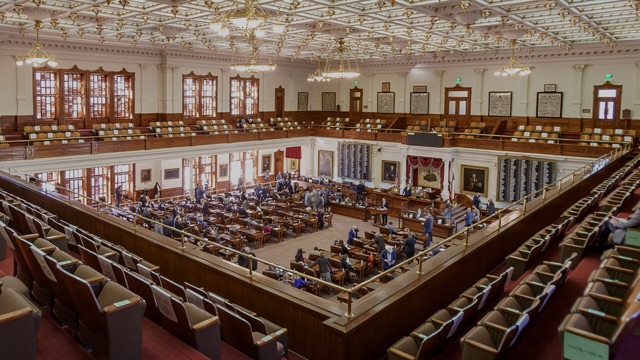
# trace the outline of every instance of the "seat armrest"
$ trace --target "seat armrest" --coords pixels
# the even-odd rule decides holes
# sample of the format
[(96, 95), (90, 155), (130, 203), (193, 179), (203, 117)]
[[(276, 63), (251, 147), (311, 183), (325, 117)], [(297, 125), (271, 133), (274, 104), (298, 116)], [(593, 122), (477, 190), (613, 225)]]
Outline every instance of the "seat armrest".
[(139, 297), (133, 297), (128, 299), (120, 301), (119, 301), (108, 306), (103, 309), (103, 313), (108, 315), (108, 314), (119, 311), (123, 310), (136, 306), (142, 301)]
[(536, 298), (521, 294), (515, 293), (510, 294), (510, 296), (517, 298), (526, 299), (524, 300), (532, 301), (532, 302), (536, 300)]
[(261, 347), (266, 345), (277, 340), (277, 337), (275, 333), (274, 333), (263, 336), (261, 339), (257, 340), (256, 345)]
[(601, 343), (609, 345), (610, 344), (610, 340), (605, 337), (589, 332), (580, 329), (574, 328), (564, 328), (564, 331), (567, 332), (595, 341)]
[(601, 267), (606, 270), (610, 270), (627, 274), (632, 276), (636, 275), (636, 271), (631, 270), (626, 268), (618, 267), (609, 265), (605, 265)]
[(594, 293), (587, 293), (589, 294), (585, 294), (585, 295), (593, 298), (599, 300), (601, 300), (618, 304), (623, 304), (624, 302), (622, 299), (610, 296)]
[(0, 324), (15, 321), (15, 320), (29, 316), (33, 313), (33, 309), (29, 307), (28, 307), (17, 310), (4, 314), (0, 315)]
[(498, 351), (495, 349), (473, 340), (467, 339), (463, 339), (464, 343), (468, 346), (471, 346), (480, 350), (484, 352), (486, 352), (495, 356), (498, 354)]
[(26, 240), (34, 240), (38, 238), (40, 236), (37, 234), (27, 234), (23, 235), (20, 235), (19, 237)]
[(494, 323), (489, 322), (485, 322), (481, 325), (488, 328), (492, 328), (496, 330), (498, 330), (505, 333), (508, 331), (508, 328), (502, 326)]
[(391, 347), (393, 348), (389, 348), (389, 352), (390, 352), (395, 356), (401, 359), (406, 360), (415, 360), (416, 358), (415, 356), (408, 354), (398, 349)]
[(202, 321), (194, 325), (192, 328), (197, 331), (214, 325), (219, 323), (219, 317), (215, 316), (208, 319)]
[(45, 253), (45, 254), (50, 256), (57, 248), (54, 246), (46, 246), (38, 249), (40, 250)]

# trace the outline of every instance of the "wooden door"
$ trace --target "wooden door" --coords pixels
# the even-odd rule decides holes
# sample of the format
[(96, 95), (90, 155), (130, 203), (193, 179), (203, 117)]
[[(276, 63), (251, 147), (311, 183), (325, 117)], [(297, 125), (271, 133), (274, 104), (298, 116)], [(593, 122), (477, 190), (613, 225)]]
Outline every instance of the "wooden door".
[(362, 118), (363, 104), (363, 90), (357, 87), (350, 89), (350, 101), (349, 114), (350, 120), (353, 124), (354, 121), (357, 122)]
[(621, 107), (621, 101), (622, 85), (613, 85), (608, 80), (605, 84), (594, 86), (593, 101), (593, 111), (594, 127), (601, 128), (623, 128), (625, 124), (620, 121)]
[(279, 173), (284, 172), (284, 151), (280, 150), (274, 153), (274, 176)]
[(455, 87), (445, 88), (445, 109), (443, 117), (447, 122), (446, 126), (450, 126), (450, 122), (455, 121), (456, 126), (465, 125), (469, 124), (471, 105), (471, 87), (461, 87), (458, 83)]
[(279, 86), (279, 87), (275, 89), (275, 104), (274, 108), (275, 108), (276, 117), (283, 117), (284, 110), (285, 104), (285, 89), (281, 86)]

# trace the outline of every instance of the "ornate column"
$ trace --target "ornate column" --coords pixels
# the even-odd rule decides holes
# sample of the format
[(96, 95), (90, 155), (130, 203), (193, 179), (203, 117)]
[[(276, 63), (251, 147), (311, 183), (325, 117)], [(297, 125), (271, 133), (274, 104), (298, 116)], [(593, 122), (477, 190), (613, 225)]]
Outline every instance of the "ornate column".
[[(471, 114), (478, 114), (482, 115), (482, 108), (485, 108), (482, 106), (483, 100), (483, 95), (482, 91), (477, 91), (473, 94)], [(477, 68), (473, 70), (475, 75), (474, 79), (474, 83), (473, 88), (478, 89), (482, 89), (483, 79), (483, 75), (486, 69), (481, 68)]]
[[(570, 116), (580, 117), (581, 118), (583, 117), (581, 109), (582, 101), (582, 91), (583, 75), (583, 71), (587, 65), (583, 64), (576, 64), (572, 66), (574, 71), (573, 82), (573, 91), (574, 97), (571, 102), (572, 107), (574, 110)], [(593, 108), (592, 111), (596, 111)]]
[(25, 65), (21, 66), (15, 65), (16, 69), (16, 113), (18, 116), (33, 113), (33, 109), (29, 106), (31, 101), (27, 101), (28, 97), (27, 94), (31, 92), (32, 86), (33, 86), (31, 82), (33, 77), (32, 75), (26, 75), (27, 68), (31, 73), (32, 67), (28, 65), (26, 67)]
[[(635, 84), (635, 96), (633, 101), (633, 105), (637, 107), (638, 106), (640, 106), (640, 61), (635, 61), (634, 64), (636, 69), (635, 76), (636, 79)], [(636, 118), (638, 118), (638, 114), (636, 112)]]
[(367, 95), (366, 100), (363, 104), (363, 112), (374, 112), (374, 94), (377, 94), (374, 90), (374, 78), (375, 78), (374, 74), (366, 74), (367, 84), (367, 91), (365, 91), (363, 86), (363, 93), (364, 91), (363, 97)]
[(435, 107), (437, 112), (443, 115), (444, 109), (442, 96), (443, 92), (443, 82), (442, 84), (444, 71), (442, 70), (435, 70), (434, 73), (436, 75), (437, 79), (436, 83), (438, 84), (437, 90), (438, 91), (434, 92), (433, 102), (436, 106)]
[(396, 74), (398, 75), (400, 79), (401, 87), (400, 86), (401, 91), (400, 92), (396, 98), (397, 99), (398, 107), (395, 111), (396, 112), (400, 112), (397, 110), (400, 110), (405, 113), (410, 112), (406, 108), (407, 101), (406, 100), (407, 88), (406, 90), (407, 80), (407, 74), (406, 72), (404, 73), (400, 73)]
[(136, 91), (139, 95), (138, 108), (134, 112), (141, 114), (146, 112), (150, 112), (149, 110), (144, 108), (143, 104), (147, 101), (147, 97), (142, 95), (147, 93), (146, 89), (143, 89), (146, 77), (145, 71), (148, 69), (149, 65), (145, 63), (140, 63), (140, 72), (139, 81), (136, 82), (139, 87)]
[(450, 176), (450, 172), (451, 160), (449, 159), (443, 159), (444, 161), (444, 175), (443, 183), (441, 193), (441, 198), (444, 200), (449, 199), (450, 195), (451, 195), (449, 189), (450, 184), (449, 180)]
[(166, 64), (162, 63), (157, 65), (158, 89), (158, 107), (157, 112), (160, 114), (166, 114), (168, 109), (167, 99), (169, 90), (167, 86), (167, 68)]

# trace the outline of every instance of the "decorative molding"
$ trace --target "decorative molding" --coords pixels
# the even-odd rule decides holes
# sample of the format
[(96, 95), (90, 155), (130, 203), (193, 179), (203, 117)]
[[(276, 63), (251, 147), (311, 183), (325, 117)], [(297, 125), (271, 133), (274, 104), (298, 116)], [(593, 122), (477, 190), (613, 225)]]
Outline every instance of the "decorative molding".
[(584, 64), (575, 64), (571, 67), (577, 72), (582, 72), (585, 68), (588, 65)]

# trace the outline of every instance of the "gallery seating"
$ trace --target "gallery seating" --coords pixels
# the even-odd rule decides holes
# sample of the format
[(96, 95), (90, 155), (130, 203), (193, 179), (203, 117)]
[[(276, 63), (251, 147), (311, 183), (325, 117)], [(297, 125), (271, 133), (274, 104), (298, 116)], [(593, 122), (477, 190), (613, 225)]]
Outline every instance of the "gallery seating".
[(22, 295), (13, 289), (7, 287), (0, 283), (0, 358), (5, 359), (36, 359), (36, 334), (39, 327), (42, 314), (39, 308)]

